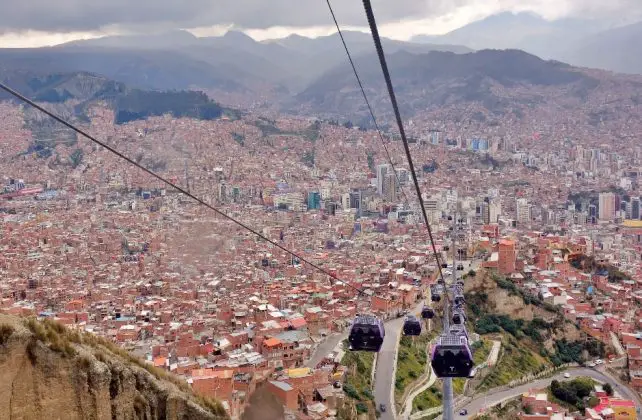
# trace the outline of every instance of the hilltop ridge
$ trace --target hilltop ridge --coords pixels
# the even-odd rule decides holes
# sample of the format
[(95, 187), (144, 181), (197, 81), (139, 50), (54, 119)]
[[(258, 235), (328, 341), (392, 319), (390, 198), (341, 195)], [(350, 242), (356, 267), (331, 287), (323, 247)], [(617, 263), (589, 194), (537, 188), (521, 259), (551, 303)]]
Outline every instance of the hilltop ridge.
[(187, 383), (183, 385), (169, 374), (160, 374), (128, 354), (105, 341), (88, 334), (81, 334), (68, 330), (60, 324), (48, 321), (42, 322), (0, 314), (0, 419), (22, 418), (27, 419), (166, 419), (215, 420), (228, 418), (221, 404), (191, 396)]

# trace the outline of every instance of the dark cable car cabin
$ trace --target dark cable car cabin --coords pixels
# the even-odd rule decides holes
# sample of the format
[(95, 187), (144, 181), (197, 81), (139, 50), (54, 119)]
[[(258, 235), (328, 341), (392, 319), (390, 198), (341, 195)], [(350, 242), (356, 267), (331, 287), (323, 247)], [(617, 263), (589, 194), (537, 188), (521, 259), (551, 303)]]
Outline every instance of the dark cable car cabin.
[(433, 302), (437, 302), (441, 301), (441, 295), (442, 291), (441, 287), (438, 286), (440, 285), (432, 285), (430, 288), (431, 295), (431, 299)]
[(453, 324), (457, 325), (461, 325), (462, 324), (466, 321), (466, 317), (464, 312), (460, 310), (458, 310), (453, 312), (452, 320)]
[(404, 335), (417, 336), (421, 335), (421, 322), (413, 315), (408, 315), (405, 320), (403, 327), (403, 331)]
[(460, 305), (465, 303), (465, 299), (463, 295), (459, 294), (454, 297), (454, 304), (456, 305)]
[(462, 335), (443, 334), (439, 339), (437, 343), (433, 348), (431, 358), (431, 366), (438, 377), (458, 377), (465, 378), (470, 377), (474, 367), (473, 357), (466, 336)]
[(435, 314), (433, 309), (428, 306), (423, 306), (421, 314), (422, 318), (427, 319), (433, 319)]
[(354, 351), (364, 351), (377, 352), (380, 350), (384, 340), (385, 335), (385, 331), (383, 322), (375, 316), (368, 315), (356, 316), (352, 324), (348, 338), (349, 344), (349, 350)]

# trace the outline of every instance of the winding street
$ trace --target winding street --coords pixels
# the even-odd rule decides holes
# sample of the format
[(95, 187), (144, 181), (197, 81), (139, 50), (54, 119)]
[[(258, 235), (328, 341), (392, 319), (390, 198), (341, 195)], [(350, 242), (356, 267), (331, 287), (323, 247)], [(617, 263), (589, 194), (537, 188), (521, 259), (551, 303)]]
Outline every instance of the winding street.
[[(396, 355), (402, 329), (404, 318), (400, 318), (390, 321), (385, 324), (386, 334), (382, 348), (378, 355), (375, 377), (374, 395), (376, 404), (378, 409), (380, 403), (386, 404), (387, 408), (386, 412), (381, 413), (380, 420), (395, 420), (397, 417), (394, 404), (394, 390), (396, 367)], [(472, 261), (462, 261), (465, 274), (470, 269), (477, 269), (480, 261), (474, 260)], [(412, 312), (417, 313), (423, 305), (421, 301)]]
[(566, 371), (570, 376), (570, 378), (564, 378), (564, 372), (558, 374), (548, 378), (537, 380), (511, 389), (494, 392), (492, 391), (476, 398), (457, 410), (466, 409), (469, 414), (465, 416), (461, 416), (458, 418), (472, 418), (482, 409), (519, 396), (531, 389), (539, 389), (547, 387), (553, 379), (568, 380), (581, 376), (590, 377), (600, 382), (608, 382), (614, 385), (615, 392), (623, 398), (633, 400), (638, 407), (642, 406), (642, 401), (638, 395), (623, 385), (615, 378), (605, 372), (596, 369), (586, 368), (574, 368)]

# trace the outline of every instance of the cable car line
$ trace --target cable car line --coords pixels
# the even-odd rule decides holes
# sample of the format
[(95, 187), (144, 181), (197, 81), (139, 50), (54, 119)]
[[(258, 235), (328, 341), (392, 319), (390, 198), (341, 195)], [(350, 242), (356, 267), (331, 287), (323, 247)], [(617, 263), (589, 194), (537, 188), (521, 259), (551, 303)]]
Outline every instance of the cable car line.
[[(9, 87), (0, 81), (0, 88), (15, 97), (26, 103), (98, 145), (106, 149), (117, 156), (140, 169), (160, 181), (194, 200), (199, 204), (204, 206), (260, 238), (303, 262), (308, 264), (315, 269), (329, 277), (332, 286), (333, 280), (338, 281), (359, 293), (359, 295), (368, 295), (366, 291), (338, 278), (337, 276), (295, 252), (288, 249), (277, 242), (270, 239), (244, 223), (230, 216), (184, 189), (159, 175), (153, 171), (141, 165), (117, 150), (89, 134), (57, 115), (47, 110), (22, 94)], [(387, 301), (390, 299), (380, 298)]]
[(396, 98), (382, 46), (372, 8), (370, 0), (363, 0), (363, 2), (373, 39), (385, 80), (395, 115), (397, 124), (404, 147), (405, 152), (411, 174), (429, 236), (430, 242), (437, 265), (439, 273), (439, 277), (443, 280), (443, 274), (438, 253), (436, 249), (435, 243), (429, 221), (428, 220), (424, 203), (411, 155)]
[(331, 5), (330, 0), (326, 0), (330, 12), (338, 32), (339, 36), (344, 48), (363, 97), (368, 109), (386, 154), (388, 160), (395, 174), (396, 179), (408, 207), (410, 209), (409, 200), (401, 183), (397, 171), (387, 147), (381, 130), (378, 124), (373, 110), (365, 92), (362, 82), (355, 65), (339, 24), (337, 20), (333, 9)]
[[(431, 353), (431, 365), (436, 375), (443, 378), (444, 384), (443, 412), (445, 420), (453, 419), (452, 377), (470, 377), (474, 369), (473, 355), (469, 345), (468, 336), (464, 323), (450, 327), (449, 300), (448, 288), (444, 280), (442, 268), (436, 248), (420, 189), (398, 106), (378, 31), (370, 0), (362, 0), (385, 80), (395, 116), (417, 194), (435, 258), (438, 266), (440, 281), (444, 288), (443, 293), (444, 301), (443, 316), (444, 332), (439, 337)], [(456, 255), (453, 249), (453, 268), (455, 267)], [(457, 270), (453, 270), (453, 283), (455, 283)], [(453, 248), (454, 246), (455, 237), (453, 237)]]

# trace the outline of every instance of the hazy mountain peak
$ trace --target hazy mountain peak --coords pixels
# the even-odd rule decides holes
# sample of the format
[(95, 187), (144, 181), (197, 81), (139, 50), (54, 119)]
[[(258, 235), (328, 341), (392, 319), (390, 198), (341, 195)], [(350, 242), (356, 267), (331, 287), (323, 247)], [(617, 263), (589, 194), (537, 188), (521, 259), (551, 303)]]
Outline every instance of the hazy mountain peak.
[(256, 41), (251, 37), (242, 31), (230, 30), (223, 35), (222, 38), (227, 41), (239, 42), (248, 43), (256, 43)]
[(484, 22), (493, 23), (498, 23), (518, 21), (523, 22), (549, 22), (539, 14), (532, 12), (528, 11), (522, 12), (512, 12), (508, 11), (492, 15), (473, 23), (480, 23)]
[(164, 32), (147, 34), (135, 34), (108, 36), (94, 39), (73, 41), (65, 44), (61, 44), (57, 47), (75, 46), (92, 47), (134, 48), (143, 48), (148, 49), (169, 48), (193, 44), (197, 42), (198, 38), (188, 31), (176, 29)]

